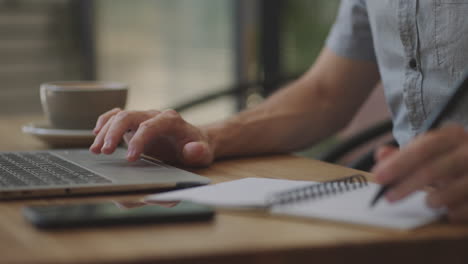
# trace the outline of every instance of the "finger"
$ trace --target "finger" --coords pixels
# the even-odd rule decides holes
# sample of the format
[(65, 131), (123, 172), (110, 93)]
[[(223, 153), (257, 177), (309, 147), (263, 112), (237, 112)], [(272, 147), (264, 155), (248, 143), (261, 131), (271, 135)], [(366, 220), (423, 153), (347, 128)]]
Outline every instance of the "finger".
[(457, 175), (464, 174), (468, 169), (468, 165), (466, 161), (468, 156), (465, 149), (468, 149), (462, 145), (452, 151), (427, 161), (424, 165), (420, 167), (409, 177), (404, 180), (397, 183), (387, 195), (386, 197), (391, 201), (395, 201), (403, 198), (413, 192), (426, 186), (431, 185), (445, 181), (449, 182), (450, 180), (454, 179), (453, 175)]
[(397, 147), (392, 146), (388, 145), (384, 145), (384, 146), (379, 147), (375, 153), (374, 158), (378, 161), (382, 161), (385, 159), (398, 152), (399, 148)]
[(112, 116), (120, 112), (122, 110), (119, 108), (115, 108), (113, 109), (108, 111), (100, 116), (97, 121), (96, 124), (95, 129), (94, 127), (93, 132), (96, 136), (99, 133), (102, 128), (108, 121)]
[(468, 223), (468, 202), (466, 202), (454, 208), (449, 208), (448, 213), (448, 217), (451, 222), (456, 223)]
[(423, 167), (429, 160), (442, 155), (459, 145), (461, 138), (465, 137), (465, 132), (463, 128), (458, 126), (447, 126), (436, 132), (429, 132), (418, 137), (406, 147), (400, 150), (398, 155), (392, 155), (386, 159), (378, 163), (377, 165), (372, 171), (375, 175), (377, 181), (382, 184), (388, 184), (400, 181), (412, 174), (419, 168)]
[(171, 111), (166, 111), (140, 124), (135, 134), (129, 143), (127, 158), (130, 161), (134, 161), (138, 159), (144, 151), (144, 145), (158, 137), (165, 137), (163, 136), (174, 138), (174, 144), (181, 145), (179, 144), (184, 144), (190, 141), (187, 137), (185, 140), (187, 142), (177, 142), (184, 137), (184, 131), (185, 122), (176, 111), (170, 110)]
[(136, 130), (139, 124), (152, 117), (160, 113), (159, 111), (155, 110), (152, 110), (143, 112), (131, 111), (122, 111), (115, 115), (112, 123), (108, 130), (104, 139), (104, 143), (102, 153), (109, 154), (114, 152), (116, 148), (123, 138), (125, 133), (130, 130)]
[(114, 152), (117, 146), (123, 138), (125, 132), (129, 130), (137, 120), (134, 121), (136, 112), (126, 111), (122, 111), (113, 116), (113, 120), (103, 140), (104, 142), (101, 151), (106, 154), (110, 154)]
[(130, 141), (133, 137), (135, 135), (135, 131), (133, 130), (129, 130), (124, 134), (123, 138), (126, 146), (127, 148)]
[(205, 142), (190, 142), (186, 144), (185, 144), (183, 148), (183, 162), (185, 165), (194, 166), (205, 166), (209, 165), (212, 161), (213, 160), (213, 156), (207, 143)]
[(435, 189), (442, 189), (447, 187), (451, 182), (453, 180), (459, 177), (461, 175), (455, 174), (452, 174), (448, 175), (444, 175), (444, 177), (439, 179), (440, 178), (436, 178), (428, 185), (431, 187)]
[(456, 207), (462, 204), (468, 204), (468, 173), (464, 172), (466, 173), (462, 176), (457, 178), (450, 182), (442, 189), (437, 189), (430, 193), (427, 198), (428, 205), (435, 208), (445, 206), (452, 207)]
[(114, 117), (112, 116), (100, 130), (95, 139), (93, 143), (90, 148), (90, 151), (96, 154), (100, 154), (104, 143), (104, 137), (105, 137), (110, 126), (112, 122)]

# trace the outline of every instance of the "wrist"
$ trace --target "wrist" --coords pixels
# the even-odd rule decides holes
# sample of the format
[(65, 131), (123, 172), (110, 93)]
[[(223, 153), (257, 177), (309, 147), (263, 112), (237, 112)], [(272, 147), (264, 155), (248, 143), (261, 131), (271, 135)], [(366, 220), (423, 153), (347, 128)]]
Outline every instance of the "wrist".
[(235, 131), (235, 126), (231, 126), (228, 124), (233, 123), (229, 120), (225, 120), (207, 125), (201, 127), (201, 129), (205, 135), (208, 144), (213, 155), (213, 160), (215, 160), (222, 157), (229, 156), (229, 143), (232, 138), (232, 133), (234, 129)]
[(201, 128), (202, 132), (205, 136), (206, 141), (211, 152), (213, 156), (213, 160), (216, 160), (219, 156), (219, 138), (217, 134), (218, 129), (216, 129), (215, 124), (211, 124), (211, 125), (202, 126)]

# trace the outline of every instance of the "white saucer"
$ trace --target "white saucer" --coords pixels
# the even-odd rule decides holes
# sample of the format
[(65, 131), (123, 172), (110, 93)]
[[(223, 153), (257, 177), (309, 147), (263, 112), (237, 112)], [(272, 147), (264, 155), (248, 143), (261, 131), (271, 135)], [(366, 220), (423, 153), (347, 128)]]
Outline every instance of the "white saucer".
[(49, 125), (44, 123), (30, 123), (23, 126), (22, 129), (23, 133), (29, 134), (33, 136), (54, 147), (89, 147), (93, 143), (95, 136), (91, 130), (84, 130), (62, 129), (53, 128)]

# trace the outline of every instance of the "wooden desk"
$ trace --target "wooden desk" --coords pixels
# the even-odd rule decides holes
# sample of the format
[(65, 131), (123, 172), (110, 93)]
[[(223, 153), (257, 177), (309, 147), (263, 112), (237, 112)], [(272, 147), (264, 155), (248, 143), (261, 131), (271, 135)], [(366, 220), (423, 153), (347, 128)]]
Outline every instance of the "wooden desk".
[[(128, 194), (73, 198), (59, 198), (0, 202), (0, 263), (313, 263), (468, 263), (468, 226), (458, 226), (441, 223), (406, 232), (396, 231), (315, 220), (303, 220), (264, 215), (257, 213), (219, 212), (213, 223), (148, 225), (133, 227), (109, 228), (100, 228), (54, 232), (42, 232), (35, 229), (21, 217), (20, 208), (27, 204), (38, 204), (120, 199), (140, 199), (144, 194)], [(323, 180), (348, 175), (354, 172), (349, 169), (320, 162), (291, 156), (270, 156), (218, 162), (209, 168), (195, 171), (200, 174), (211, 178), (215, 183), (247, 177), (265, 177), (310, 180)], [(16, 117), (5, 122), (6, 118), (0, 118), (0, 129), (3, 137), (0, 141), (0, 150), (43, 148), (42, 144), (19, 132), (19, 126), (28, 118)]]

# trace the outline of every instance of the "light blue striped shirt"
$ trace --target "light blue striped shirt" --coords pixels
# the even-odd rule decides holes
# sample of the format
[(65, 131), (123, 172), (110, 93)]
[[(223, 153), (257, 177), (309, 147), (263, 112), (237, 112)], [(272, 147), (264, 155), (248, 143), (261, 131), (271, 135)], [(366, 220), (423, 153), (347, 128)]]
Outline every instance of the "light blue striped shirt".
[[(352, 59), (375, 61), (378, 65), (388, 105), (392, 114), (394, 126), (394, 136), (401, 145), (408, 143), (413, 137), (419, 133), (423, 122), (434, 108), (438, 106), (449, 95), (455, 84), (468, 69), (468, 0), (342, 0), (340, 9), (335, 23), (327, 40), (327, 46), (339, 55)], [(446, 119), (461, 123), (468, 127), (468, 97), (454, 114)]]

